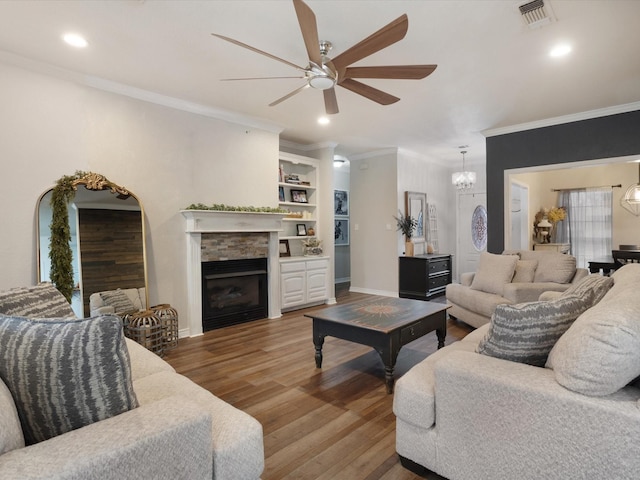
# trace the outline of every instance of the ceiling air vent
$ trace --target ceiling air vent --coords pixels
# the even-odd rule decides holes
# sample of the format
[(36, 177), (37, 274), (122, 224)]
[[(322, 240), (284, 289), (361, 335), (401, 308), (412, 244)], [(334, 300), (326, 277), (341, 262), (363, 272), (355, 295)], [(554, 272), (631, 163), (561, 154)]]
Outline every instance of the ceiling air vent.
[(548, 2), (546, 3), (542, 0), (533, 0), (533, 1), (520, 5), (519, 8), (520, 12), (525, 23), (530, 29), (541, 27), (549, 24), (554, 20), (552, 11)]

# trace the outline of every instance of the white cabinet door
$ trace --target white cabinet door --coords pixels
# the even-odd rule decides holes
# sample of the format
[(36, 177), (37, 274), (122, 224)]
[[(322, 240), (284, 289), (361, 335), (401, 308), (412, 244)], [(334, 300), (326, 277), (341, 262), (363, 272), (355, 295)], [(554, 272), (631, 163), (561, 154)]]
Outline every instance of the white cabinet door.
[(321, 301), (327, 299), (327, 269), (321, 270), (312, 270), (307, 272), (307, 301), (310, 302)]
[(282, 303), (281, 308), (287, 308), (306, 303), (306, 265), (304, 261), (297, 261), (295, 262), (281, 263), (281, 281)]

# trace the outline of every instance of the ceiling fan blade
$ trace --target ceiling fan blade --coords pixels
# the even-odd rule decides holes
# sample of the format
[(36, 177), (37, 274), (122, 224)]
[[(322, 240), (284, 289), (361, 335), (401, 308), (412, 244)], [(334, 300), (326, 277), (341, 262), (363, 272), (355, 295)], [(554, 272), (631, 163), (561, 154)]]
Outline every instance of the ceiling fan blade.
[(302, 79), (306, 77), (302, 76), (283, 76), (281, 77), (252, 77), (232, 78), (228, 78), (220, 79), (220, 81), (231, 81), (252, 80), (258, 80), (285, 79)]
[(273, 55), (263, 51), (234, 39), (218, 34), (212, 33), (213, 36), (217, 37), (234, 44), (250, 50), (268, 57), (272, 59), (286, 64), (298, 70), (304, 71), (304, 68), (296, 65), (288, 61)]
[(344, 79), (338, 83), (339, 85), (353, 92), (363, 96), (373, 101), (382, 105), (387, 105), (392, 104), (400, 100), (400, 98), (394, 96), (372, 87), (351, 79)]
[(273, 106), (277, 105), (282, 102), (290, 98), (305, 89), (309, 87), (309, 84), (306, 84), (302, 86), (282, 97), (269, 104), (270, 107)]
[(354, 63), (383, 49), (402, 39), (406, 34), (408, 27), (408, 16), (405, 14), (391, 22), (360, 42), (339, 55), (333, 59), (333, 63), (339, 71)]
[(436, 69), (437, 65), (405, 65), (403, 66), (382, 66), (360, 67), (348, 67), (345, 71), (344, 78), (398, 79), (422, 79), (429, 75)]
[(322, 65), (322, 60), (320, 52), (319, 41), (316, 18), (314, 13), (306, 3), (301, 0), (293, 0), (294, 6), (302, 34), (308, 55), (310, 61), (318, 65)]
[(336, 93), (334, 88), (327, 89), (323, 91), (324, 97), (325, 107), (326, 113), (330, 115), (333, 114), (338, 114), (339, 112), (337, 101)]

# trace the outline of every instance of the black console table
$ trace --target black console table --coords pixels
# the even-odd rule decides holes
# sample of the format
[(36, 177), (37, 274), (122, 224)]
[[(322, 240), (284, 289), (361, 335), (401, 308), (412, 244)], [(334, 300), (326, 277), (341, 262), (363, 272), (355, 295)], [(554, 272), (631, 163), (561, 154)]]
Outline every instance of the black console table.
[(402, 298), (408, 298), (422, 300), (428, 300), (445, 294), (446, 285), (452, 283), (452, 256), (449, 254), (426, 254), (410, 257), (399, 257), (399, 296)]

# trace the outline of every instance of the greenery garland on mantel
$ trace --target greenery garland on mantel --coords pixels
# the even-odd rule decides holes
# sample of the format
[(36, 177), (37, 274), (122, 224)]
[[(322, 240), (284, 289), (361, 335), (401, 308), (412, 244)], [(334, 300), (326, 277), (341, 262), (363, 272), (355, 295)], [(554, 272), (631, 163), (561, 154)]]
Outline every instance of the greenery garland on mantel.
[(205, 210), (216, 211), (233, 212), (256, 213), (281, 213), (285, 214), (291, 212), (280, 208), (245, 206), (230, 206), (223, 204), (214, 204), (210, 206), (200, 203), (189, 205), (185, 210)]

